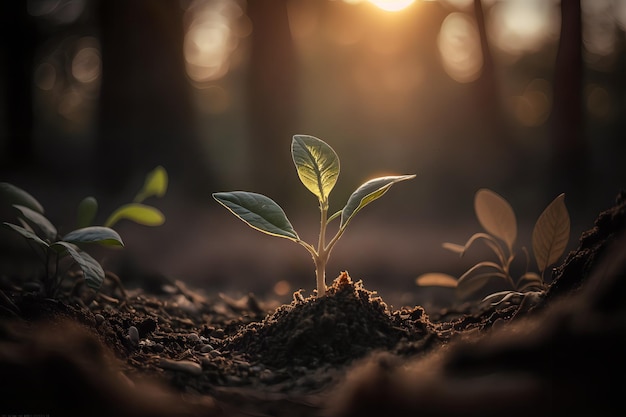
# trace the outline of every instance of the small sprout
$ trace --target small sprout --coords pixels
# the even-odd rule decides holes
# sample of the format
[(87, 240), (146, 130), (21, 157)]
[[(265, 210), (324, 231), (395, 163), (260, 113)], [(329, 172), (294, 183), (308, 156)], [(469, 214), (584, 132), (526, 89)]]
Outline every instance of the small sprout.
[[(493, 278), (500, 278), (507, 283), (511, 290), (488, 295), (484, 300), (500, 299), (494, 305), (508, 300), (513, 297), (531, 291), (545, 291), (546, 284), (544, 278), (545, 270), (559, 259), (565, 250), (569, 239), (570, 229), (570, 218), (564, 202), (564, 194), (557, 196), (540, 215), (534, 227), (532, 237), (532, 246), (539, 273), (527, 270), (516, 282), (511, 275), (510, 267), (515, 257), (514, 246), (517, 235), (517, 222), (515, 214), (511, 206), (503, 197), (488, 189), (481, 189), (475, 194), (474, 206), (477, 219), (486, 232), (473, 234), (464, 245), (444, 242), (443, 247), (462, 256), (476, 242), (483, 242), (495, 255), (496, 261), (481, 261), (471, 267), (457, 279), (449, 275), (440, 273), (430, 273), (419, 276), (416, 280), (418, 286), (440, 286), (456, 288), (458, 294), (463, 298), (467, 297), (477, 291)], [(527, 248), (521, 248), (528, 260), (529, 257)]]
[[(315, 137), (306, 135), (295, 135), (292, 140), (291, 153), (298, 175), (303, 185), (317, 197), (320, 210), (320, 229), (317, 247), (301, 240), (281, 207), (270, 198), (260, 194), (242, 191), (213, 193), (213, 197), (238, 218), (253, 228), (267, 234), (292, 240), (305, 248), (311, 254), (316, 269), (317, 297), (324, 296), (326, 292), (325, 275), (325, 268), (332, 250), (358, 211), (387, 192), (392, 185), (398, 182), (412, 179), (416, 175), (389, 176), (376, 178), (364, 183), (352, 193), (343, 209), (329, 216), (329, 196), (337, 181), (340, 170), (339, 158), (333, 149), (325, 142)], [(339, 229), (331, 239), (327, 240), (326, 232), (329, 222), (340, 217)]]
[[(54, 297), (68, 271), (74, 264), (78, 266), (87, 285), (94, 290), (99, 290), (105, 278), (105, 273), (99, 262), (81, 248), (84, 244), (97, 243), (107, 246), (124, 247), (120, 234), (111, 228), (116, 222), (124, 218), (146, 225), (161, 225), (164, 220), (163, 214), (155, 208), (140, 203), (146, 198), (154, 195), (161, 196), (167, 191), (167, 173), (163, 167), (158, 167), (146, 176), (145, 185), (136, 196), (133, 203), (125, 205), (114, 211), (102, 227), (92, 225), (98, 210), (97, 200), (93, 197), (86, 197), (79, 203), (77, 211), (77, 228), (61, 237), (56, 227), (45, 217), (42, 205), (29, 193), (9, 183), (0, 183), (0, 195), (17, 210), (19, 225), (6, 222), (3, 224), (23, 236), (29, 243), (34, 243), (32, 247), (41, 258), (45, 268), (44, 289), (47, 296)], [(65, 271), (62, 262), (67, 257), (73, 262)]]

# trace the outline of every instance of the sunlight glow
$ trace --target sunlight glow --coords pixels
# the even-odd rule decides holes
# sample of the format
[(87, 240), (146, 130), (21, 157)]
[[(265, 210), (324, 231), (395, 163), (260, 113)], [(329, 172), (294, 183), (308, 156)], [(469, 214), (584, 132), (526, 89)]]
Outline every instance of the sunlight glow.
[(391, 12), (395, 12), (400, 11), (408, 7), (413, 4), (415, 0), (369, 0), (369, 2), (373, 4), (377, 7), (383, 10)]

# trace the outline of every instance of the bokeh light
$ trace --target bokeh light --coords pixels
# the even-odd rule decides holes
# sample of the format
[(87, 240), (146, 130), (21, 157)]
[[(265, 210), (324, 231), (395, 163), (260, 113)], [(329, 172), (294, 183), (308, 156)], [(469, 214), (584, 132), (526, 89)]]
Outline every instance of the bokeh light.
[(248, 36), (251, 31), (251, 26), (244, 12), (244, 8), (238, 0), (220, 0), (216, 1), (194, 0), (187, 9), (187, 16), (190, 21), (185, 35), (184, 46), (184, 54), (188, 76), (195, 82), (201, 83), (218, 79), (224, 76), (231, 68), (233, 52), (237, 49), (241, 38)]
[(443, 66), (447, 74), (456, 81), (463, 83), (474, 81), (480, 74), (483, 62), (478, 31), (474, 20), (464, 13), (455, 12), (448, 15), (442, 23), (437, 42)]
[(491, 42), (500, 50), (509, 54), (517, 56), (523, 53), (536, 52), (547, 42), (557, 40), (560, 28), (560, 19), (558, 9), (558, 3), (554, 0), (508, 0), (495, 3), (491, 9), (488, 20), (490, 37)]

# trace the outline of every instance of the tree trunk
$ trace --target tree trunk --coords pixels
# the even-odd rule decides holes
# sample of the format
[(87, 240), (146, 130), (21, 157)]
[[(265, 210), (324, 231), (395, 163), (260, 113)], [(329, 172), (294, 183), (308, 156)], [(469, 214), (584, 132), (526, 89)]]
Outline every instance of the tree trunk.
[(101, 0), (98, 11), (100, 20), (103, 68), (100, 101), (99, 136), (96, 147), (97, 184), (104, 189), (111, 192), (123, 189), (135, 178), (142, 177), (155, 166), (162, 165), (169, 171), (171, 177), (186, 191), (209, 190), (208, 176), (195, 134), (195, 124), (189, 84), (186, 77), (183, 52), (184, 31), (183, 24), (183, 11), (176, 1), (132, 0)]
[(295, 132), (297, 113), (296, 58), (289, 27), (286, 1), (282, 0), (258, 1), (248, 1), (248, 14), (253, 26), (249, 72), (249, 100), (248, 104), (249, 116), (251, 161), (250, 173), (263, 191), (269, 195), (280, 197), (288, 192), (285, 176), (293, 174), (293, 165), (290, 161), (289, 150), (292, 135), (305, 132)]
[(560, 40), (555, 67), (554, 86), (554, 103), (551, 120), (553, 132), (552, 161), (552, 187), (551, 194), (565, 192), (573, 202), (584, 200), (588, 188), (587, 145), (584, 131), (585, 125), (584, 121), (582, 89), (583, 84), (582, 33), (581, 10), (580, 0), (561, 0), (561, 27)]

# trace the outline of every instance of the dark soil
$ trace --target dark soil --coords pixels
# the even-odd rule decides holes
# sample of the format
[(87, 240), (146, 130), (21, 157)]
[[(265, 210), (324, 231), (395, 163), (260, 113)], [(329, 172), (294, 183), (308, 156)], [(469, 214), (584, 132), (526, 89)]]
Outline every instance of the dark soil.
[(158, 285), (131, 290), (122, 289), (111, 274), (99, 294), (78, 286), (57, 300), (47, 299), (18, 277), (3, 277), (0, 305), (0, 373), (3, 383), (0, 411), (1, 415), (98, 416), (365, 416), (369, 415), (472, 416), (580, 415), (611, 416), (626, 415), (626, 406), (622, 397), (625, 389), (626, 307), (626, 195), (620, 194), (614, 207), (600, 214), (593, 228), (581, 236), (580, 244), (553, 273), (553, 282), (545, 294), (530, 294), (495, 306), (475, 301), (453, 309), (429, 312), (418, 306), (393, 310), (382, 299), (342, 272), (322, 298), (305, 298), (297, 291), (291, 304), (279, 306), (250, 295), (240, 300), (209, 296), (178, 282), (161, 281)]

